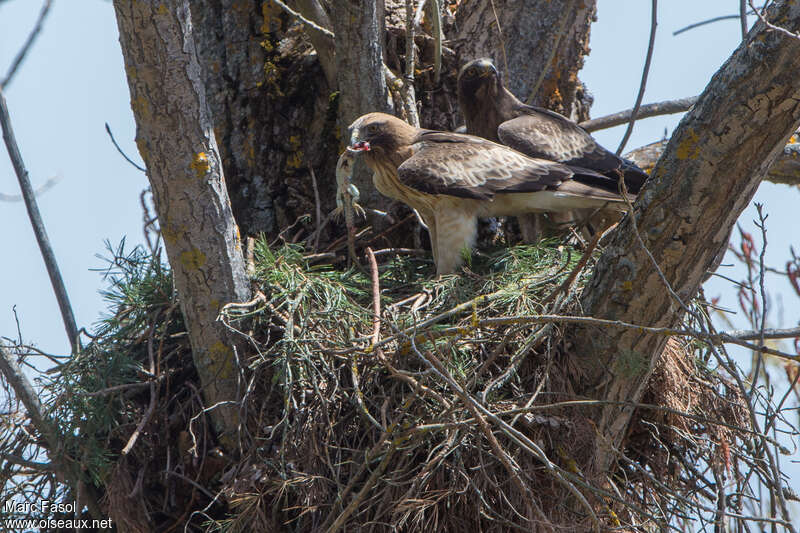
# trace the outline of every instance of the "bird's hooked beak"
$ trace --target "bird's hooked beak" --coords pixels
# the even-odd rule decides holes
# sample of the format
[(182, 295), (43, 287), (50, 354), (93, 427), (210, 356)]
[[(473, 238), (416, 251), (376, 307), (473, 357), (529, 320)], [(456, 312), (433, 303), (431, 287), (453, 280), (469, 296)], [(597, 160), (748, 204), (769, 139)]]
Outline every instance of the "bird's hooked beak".
[(356, 126), (351, 126), (352, 131), (350, 139), (350, 144), (347, 148), (348, 151), (355, 152), (362, 152), (370, 150), (370, 146), (369, 142), (361, 139), (359, 128)]
[(497, 69), (491, 59), (485, 58), (486, 59), (475, 60), (474, 65), (478, 70), (478, 78), (495, 77), (500, 75)]

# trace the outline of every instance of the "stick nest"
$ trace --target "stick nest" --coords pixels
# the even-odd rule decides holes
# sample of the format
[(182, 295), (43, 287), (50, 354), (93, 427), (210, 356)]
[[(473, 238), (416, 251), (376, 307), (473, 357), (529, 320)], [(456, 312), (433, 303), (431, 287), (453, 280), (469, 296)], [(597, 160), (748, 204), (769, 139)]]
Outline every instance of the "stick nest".
[(539, 314), (579, 314), (577, 296), (594, 262), (592, 258), (567, 288), (563, 284), (579, 261), (580, 253), (552, 242), (503, 249), (474, 258), (463, 273), (434, 280), (432, 262), (412, 256), (384, 259), (378, 267), (380, 312), (376, 314), (371, 272), (310, 265), (296, 246), (274, 250), (258, 242), (255, 281), (260, 295), (250, 303), (227, 307), (220, 316), (248, 348), (237, 353), (242, 379), (242, 426), (237, 457), (224, 455), (213, 436), (168, 271), (140, 252), (116, 254), (109, 297), (113, 313), (103, 322), (91, 347), (79, 358), (61, 367), (49, 386), (53, 407), (71, 438), (63, 454), (83, 461), (87, 482), (104, 494), (103, 505), (122, 531), (381, 531), (427, 531), (588, 530), (598, 524), (632, 530), (663, 525), (691, 511), (691, 502), (707, 497), (696, 464), (725, 464), (747, 438), (741, 402), (721, 376), (694, 361), (702, 347), (671, 340), (638, 407), (615, 476), (599, 478), (591, 472), (595, 438), (593, 419), (600, 407), (575, 396), (571, 390), (578, 371), (560, 324), (527, 320)]

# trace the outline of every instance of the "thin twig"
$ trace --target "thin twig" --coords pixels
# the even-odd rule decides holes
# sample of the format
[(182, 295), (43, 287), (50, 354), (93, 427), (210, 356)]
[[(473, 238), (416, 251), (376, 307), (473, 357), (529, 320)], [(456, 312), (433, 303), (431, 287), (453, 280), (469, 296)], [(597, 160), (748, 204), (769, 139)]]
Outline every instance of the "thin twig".
[[(373, 424), (376, 428), (382, 432), (387, 430), (371, 415), (364, 402), (363, 395), (360, 386), (358, 363), (359, 358), (357, 352), (351, 356), (350, 366), (355, 394), (355, 401), (360, 411), (367, 421)], [(372, 271), (373, 288), (374, 296), (375, 314), (373, 320), (373, 346), (377, 348), (378, 342), (374, 341), (379, 338), (380, 320), (379, 316), (380, 308), (377, 264), (370, 248), (366, 249)]]
[(294, 10), (287, 5), (281, 0), (274, 0), (275, 5), (276, 4), (292, 16), (296, 18), (301, 22), (306, 25), (318, 31), (331, 38), (335, 37), (334, 33), (327, 29), (319, 25), (305, 17), (300, 13)]
[[(61, 180), (63, 176), (58, 174), (48, 179), (33, 192), (36, 197), (41, 197), (46, 192), (57, 184)], [(0, 201), (11, 202), (19, 202), (24, 200), (23, 195), (12, 195), (0, 193)]]
[(42, 28), (51, 6), (53, 0), (45, 0), (43, 4), (35, 24), (22, 47), (17, 54), (4, 78), (0, 83), (0, 89), (7, 88), (19, 67), (32, 47)]
[(432, 28), (434, 33), (434, 84), (438, 85), (440, 80), (442, 52), (442, 43), (441, 10), (439, 0), (431, 0), (429, 9), (433, 12)]
[(545, 305), (551, 302), (558, 294), (567, 292), (580, 271), (584, 268), (601, 237), (607, 233), (598, 231), (595, 234), (592, 239), (588, 244), (581, 258), (561, 285), (555, 289), (546, 297), (542, 300), (541, 305)]
[[(766, 292), (764, 284), (765, 278), (765, 256), (767, 244), (766, 217), (763, 213), (763, 204), (755, 203), (760, 221), (756, 225), (761, 230), (762, 236), (762, 247), (759, 256), (759, 282), (761, 302), (761, 315), (759, 323), (759, 347), (763, 347), (765, 339), (764, 332), (766, 324), (767, 305), (766, 298)], [(763, 351), (759, 349), (756, 353), (756, 366), (753, 373), (753, 377), (750, 389), (751, 397), (757, 385), (760, 369), (763, 362)]]
[[(134, 431), (129, 438), (126, 444), (121, 451), (121, 455), (126, 456), (132, 449), (145, 426), (149, 421), (155, 409), (156, 403), (156, 386), (155, 381), (150, 381), (149, 387), (150, 397), (148, 408), (142, 418), (137, 425)], [(155, 364), (154, 350), (153, 345), (156, 326), (159, 313), (156, 313), (153, 319), (148, 336), (147, 347), (149, 362), (150, 375), (154, 375), (156, 371)]]
[(143, 172), (146, 172), (146, 169), (135, 162), (124, 152), (118, 144), (115, 139), (108, 123), (105, 123), (105, 127), (106, 131), (109, 136), (111, 141), (117, 150), (123, 157), (124, 159), (137, 169)]
[[(44, 407), (39, 400), (39, 396), (15, 360), (11, 352), (0, 343), (0, 371), (8, 384), (10, 384), (18, 401), (24, 405), (29, 419), (33, 425), (43, 438), (49, 457), (59, 472), (63, 475), (73, 490), (77, 491), (80, 483), (80, 478), (71, 465), (76, 464), (62, 458), (62, 444), (63, 440), (59, 434), (58, 426), (48, 418)], [(93, 495), (86, 494), (85, 501), (93, 517), (100, 518), (100, 508)], [(0, 89), (0, 100), (3, 93)]]
[(357, 508), (378, 480), (385, 470), (396, 449), (396, 444), (392, 441), (381, 462), (365, 482), (362, 488), (359, 492), (336, 519), (327, 531), (327, 533), (335, 533), (339, 531), (349, 517)]
[(740, 0), (739, 5), (739, 16), (741, 32), (742, 40), (745, 40), (748, 32), (747, 9), (746, 0)]
[[(583, 495), (571, 481), (563, 475), (564, 471), (552, 463), (543, 450), (526, 436), (509, 425), (477, 401), (456, 382), (443, 364), (430, 352), (423, 354), (417, 347), (412, 337), (410, 341), (413, 349), (418, 357), (440, 377), (444, 380), (454, 393), (458, 395), (474, 415), (480, 426), (482, 417), (478, 416), (478, 412), (497, 425), (502, 432), (523, 449), (539, 459), (545, 466), (554, 479), (566, 487), (586, 509), (592, 521), (596, 531), (600, 531), (600, 522), (592, 507)], [(495, 450), (498, 455), (498, 459), (502, 460), (504, 450)], [(492, 433), (488, 431), (487, 439), (496, 442)], [(517, 473), (513, 470), (509, 470), (512, 476)]]
[[(370, 247), (366, 247), (366, 252), (370, 266), (373, 297), (373, 327), (372, 340), (373, 346), (377, 346), (380, 341), (381, 313), (380, 300), (380, 289), (378, 268), (375, 255)], [(381, 348), (377, 348), (377, 352), (381, 358), (382, 354)]]
[(672, 33), (673, 36), (675, 36), (698, 27), (720, 21), (727, 20), (740, 19), (740, 14), (733, 14), (731, 15), (718, 16), (695, 23), (688, 25), (677, 30)]
[(32, 186), (14, 135), (5, 98), (0, 88), (0, 126), (2, 126), (4, 140), (18, 179), (30, 220), (52, 284), (59, 307), (66, 332), (73, 352), (77, 352), (79, 345), (78, 330), (64, 283), (37, 204)]
[(315, 237), (312, 249), (314, 253), (318, 250), (319, 242), (321, 234), (323, 221), (321, 211), (321, 202), (316, 177), (313, 167), (309, 164), (308, 166), (311, 178), (315, 202)]
[(795, 328), (777, 329), (779, 328), (758, 330), (734, 330), (721, 333), (723, 335), (741, 340), (774, 339), (800, 338), (800, 327)]
[(628, 126), (619, 146), (616, 151), (616, 155), (620, 155), (626, 144), (632, 132), (643, 97), (645, 90), (654, 48), (657, 24), (657, 0), (651, 0), (651, 22), (649, 42), (646, 58), (636, 102), (632, 111), (630, 120)]
[(747, 0), (750, 6), (758, 18), (767, 28), (771, 29), (791, 38), (800, 40), (800, 33), (792, 32), (786, 29), (768, 22), (760, 10), (755, 7), (752, 0)]
[[(689, 110), (698, 100), (698, 96), (684, 98), (653, 103), (640, 106), (636, 116), (637, 120), (662, 115), (680, 113)], [(581, 122), (579, 125), (588, 132), (592, 132), (617, 126), (630, 121), (633, 114), (633, 109), (629, 109), (617, 113)]]
[[(662, 336), (681, 336), (698, 339), (712, 344), (735, 344), (753, 350), (761, 350), (766, 354), (773, 355), (794, 362), (800, 362), (800, 355), (792, 354), (756, 345), (723, 333), (710, 333), (698, 330), (663, 327), (654, 327), (628, 323), (620, 321), (581, 316), (551, 315), (534, 315), (503, 316), (479, 320), (475, 326), (479, 328), (511, 325), (552, 323), (576, 324), (591, 325), (632, 330)], [(381, 347), (402, 337), (408, 336), (416, 330), (429, 326), (444, 319), (444, 313), (425, 321), (417, 326), (408, 328), (397, 334), (384, 339), (377, 345)], [(464, 328), (454, 327), (428, 332), (438, 337), (460, 333)], [(354, 347), (334, 353), (341, 355), (352, 353), (361, 349)], [(414, 336), (415, 340), (425, 341), (427, 334)], [(369, 338), (354, 339), (354, 342), (368, 340)]]
[(414, 42), (415, 31), (414, 26), (414, 12), (412, 0), (406, 0), (406, 9), (405, 62), (405, 73), (404, 77), (406, 108), (408, 115), (408, 121), (412, 126), (419, 127), (419, 119), (416, 107), (416, 100), (414, 82), (415, 75)]

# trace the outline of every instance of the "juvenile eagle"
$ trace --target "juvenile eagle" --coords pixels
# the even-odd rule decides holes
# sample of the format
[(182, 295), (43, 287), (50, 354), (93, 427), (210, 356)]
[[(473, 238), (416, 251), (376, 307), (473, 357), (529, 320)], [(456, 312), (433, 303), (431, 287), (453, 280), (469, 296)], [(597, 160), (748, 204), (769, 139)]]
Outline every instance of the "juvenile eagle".
[(477, 229), (477, 217), (501, 216), (543, 211), (557, 211), (608, 206), (624, 210), (624, 201), (616, 191), (616, 181), (597, 172), (542, 159), (528, 157), (508, 147), (474, 136), (416, 128), (393, 116), (381, 113), (371, 113), (359, 117), (351, 126), (351, 150), (364, 152), (367, 165), (374, 171), (373, 180), (378, 191), (417, 210), (430, 233), (437, 274), (452, 273), (461, 263), (463, 253), (471, 249), (475, 241)]
[(625, 184), (629, 192), (637, 194), (647, 178), (647, 174), (633, 163), (620, 157), (599, 145), (591, 135), (573, 121), (555, 112), (542, 108), (524, 104), (503, 86), (499, 72), (490, 59), (483, 58), (471, 61), (462, 67), (458, 76), (458, 99), (466, 124), (466, 132), (509, 146), (531, 157), (540, 158), (594, 170), (618, 182), (620, 176), (624, 176)]

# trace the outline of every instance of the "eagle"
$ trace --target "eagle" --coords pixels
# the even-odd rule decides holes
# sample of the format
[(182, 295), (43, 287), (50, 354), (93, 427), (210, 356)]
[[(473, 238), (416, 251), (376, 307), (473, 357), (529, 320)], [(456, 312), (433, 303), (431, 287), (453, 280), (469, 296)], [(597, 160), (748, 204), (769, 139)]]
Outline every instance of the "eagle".
[(531, 157), (540, 158), (593, 170), (618, 182), (621, 176), (628, 191), (637, 194), (649, 175), (632, 162), (620, 157), (603, 147), (586, 131), (574, 122), (560, 114), (544, 108), (524, 104), (503, 86), (499, 72), (490, 59), (483, 58), (468, 62), (460, 70), (457, 80), (458, 101), (466, 123), (466, 133), (479, 136), (511, 147)]
[(430, 234), (437, 275), (452, 273), (460, 266), (464, 255), (472, 249), (476, 238), (478, 217), (515, 215), (532, 212), (569, 210), (579, 208), (600, 208), (625, 209), (625, 200), (619, 193), (614, 179), (592, 170), (525, 155), (511, 148), (476, 136), (417, 128), (391, 115), (374, 112), (359, 117), (350, 125), (351, 137), (349, 150), (362, 153), (368, 166), (373, 170), (373, 180), (377, 190), (384, 195), (404, 203), (417, 211)]

